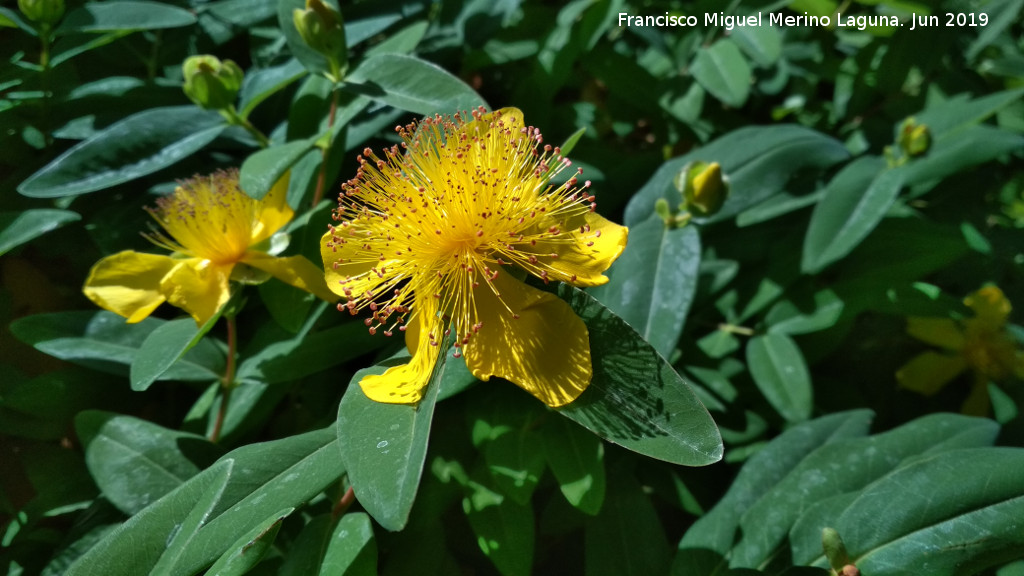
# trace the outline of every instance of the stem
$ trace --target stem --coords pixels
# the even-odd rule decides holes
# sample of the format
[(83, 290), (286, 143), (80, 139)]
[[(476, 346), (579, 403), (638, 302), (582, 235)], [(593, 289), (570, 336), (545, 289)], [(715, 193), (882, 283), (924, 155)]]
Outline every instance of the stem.
[(754, 336), (756, 333), (755, 329), (726, 323), (721, 323), (717, 326), (719, 330), (725, 332), (745, 336)]
[(343, 515), (355, 500), (353, 487), (350, 486), (336, 504), (332, 510), (332, 516), (335, 520)]
[(238, 114), (233, 105), (228, 108), (221, 110), (221, 113), (230, 124), (241, 126), (257, 140), (261, 148), (268, 148), (270, 145), (270, 140), (247, 119)]
[(216, 443), (219, 441), (223, 426), (232, 391), (235, 387), (235, 353), (237, 345), (237, 341), (235, 319), (233, 315), (226, 316), (228, 348), (225, 373), (221, 381), (222, 399), (210, 437), (211, 442)]
[[(313, 209), (317, 206), (322, 198), (326, 184), (326, 170), (330, 148), (330, 143), (326, 146), (321, 148), (322, 158), (315, 191), (312, 203)], [(327, 129), (329, 133), (332, 130), (335, 120), (339, 97), (339, 92), (336, 88), (332, 90), (332, 96), (328, 119)]]
[(40, 64), (42, 69), (40, 73), (40, 87), (42, 90), (42, 131), (44, 135), (44, 142), (48, 146), (52, 143), (52, 139), (50, 127), (50, 93), (49, 89), (50, 57), (50, 50), (51, 34), (49, 25), (40, 26), (39, 35), (41, 43)]

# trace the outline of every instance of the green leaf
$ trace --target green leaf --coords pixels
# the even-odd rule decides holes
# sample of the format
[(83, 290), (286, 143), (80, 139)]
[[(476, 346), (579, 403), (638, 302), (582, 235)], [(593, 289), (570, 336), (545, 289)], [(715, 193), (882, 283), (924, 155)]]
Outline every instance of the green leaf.
[(744, 26), (734, 28), (731, 33), (731, 37), (735, 43), (761, 67), (766, 68), (776, 65), (782, 53), (781, 33), (774, 26)]
[(101, 32), (121, 30), (151, 30), (189, 26), (197, 22), (195, 15), (189, 11), (166, 3), (131, 0), (119, 0), (103, 2), (87, 2), (82, 6), (69, 12), (54, 33), (61, 35), (79, 32)]
[(585, 292), (566, 285), (560, 285), (559, 294), (585, 322), (589, 332), (592, 358), (600, 360), (593, 362), (593, 378), (588, 388), (575, 400), (557, 411), (609, 441), (644, 455), (678, 464), (700, 466), (718, 461), (722, 456), (723, 447), (716, 425), (685, 380), (679, 376), (667, 362), (627, 324)]
[[(846, 493), (859, 490), (911, 460), (958, 448), (991, 445), (998, 431), (998, 426), (992, 421), (953, 414), (936, 414), (921, 418), (891, 431), (866, 438), (852, 439), (827, 445), (810, 454), (794, 467), (757, 502), (744, 513), (740, 526), (743, 536), (732, 552), (730, 565), (736, 567), (756, 567), (766, 560), (783, 541), (798, 518), (816, 502)], [(904, 565), (911, 566), (916, 563), (904, 561)]]
[(610, 279), (608, 283), (591, 290), (591, 294), (631, 326), (664, 357), (668, 357), (676, 346), (696, 290), (701, 251), (699, 235), (695, 227), (668, 228), (660, 217), (655, 214), (641, 224), (632, 228), (626, 249), (614, 266), (606, 273)]
[(800, 196), (795, 196), (785, 193), (778, 194), (738, 214), (736, 221), (737, 227), (744, 227), (756, 224), (788, 214), (795, 211), (819, 203), (825, 190), (817, 192)]
[(274, 94), (306, 75), (307, 71), (297, 59), (291, 59), (282, 65), (248, 72), (245, 77), (239, 93), (239, 114), (244, 118), (248, 117), (254, 108)]
[(541, 440), (539, 435), (528, 428), (522, 426), (499, 435), (487, 443), (483, 451), (485, 461), (490, 472), (496, 489), (503, 495), (520, 505), (528, 505), (535, 489), (545, 469), (544, 453), (537, 449)]
[(125, 514), (132, 515), (169, 493), (197, 474), (203, 466), (215, 460), (217, 451), (204, 437), (171, 430), (143, 420), (102, 411), (85, 411), (75, 418), (75, 428), (85, 448), (85, 459), (91, 475), (107, 499)]
[(320, 570), (320, 576), (377, 576), (377, 547), (370, 517), (363, 513), (348, 513), (341, 518), (331, 535)]
[(799, 422), (809, 418), (813, 407), (813, 391), (809, 372), (799, 347), (787, 335), (776, 333), (752, 337), (747, 345), (746, 354), (751, 375), (761, 392), (780, 415), (790, 422)]
[(179, 572), (179, 564), (186, 556), (186, 548), (196, 537), (201, 529), (207, 522), (224, 495), (236, 463), (232, 460), (227, 460), (212, 467), (210, 484), (197, 500), (191, 510), (175, 531), (166, 549), (149, 573), (152, 576), (170, 576)]
[(219, 313), (209, 319), (203, 327), (197, 327), (193, 318), (181, 318), (166, 322), (152, 331), (142, 343), (130, 367), (131, 388), (136, 391), (144, 391), (164, 374), (181, 358), (200, 341), (204, 334), (210, 330), (220, 317)]
[(434, 409), (445, 367), (447, 354), (443, 354), (438, 360), (423, 397), (417, 405), (389, 404), (376, 402), (366, 397), (358, 383), (366, 374), (382, 374), (386, 368), (377, 366), (359, 371), (351, 380), (339, 406), (337, 425), (337, 434), (343, 445), (341, 457), (344, 462), (359, 502), (373, 518), (385, 528), (392, 531), (399, 531), (406, 525), (418, 488), (424, 465)]
[(600, 439), (565, 419), (557, 419), (546, 423), (542, 428), (544, 453), (550, 468), (558, 483), (562, 494), (573, 507), (588, 515), (596, 515), (600, 510), (605, 499), (606, 477), (604, 463), (604, 446)]
[(474, 110), (479, 106), (487, 106), (482, 97), (460, 79), (436, 65), (412, 56), (393, 54), (382, 54), (366, 58), (346, 79), (344, 89), (362, 94), (389, 105), (421, 115)]
[(280, 179), (315, 143), (311, 140), (298, 140), (258, 151), (251, 155), (244, 161), (240, 170), (240, 186), (247, 195), (258, 200), (263, 199), (270, 190)]
[[(10, 329), (18, 339), (42, 352), (63, 360), (118, 375), (129, 375), (128, 366), (135, 361), (141, 344), (157, 329), (166, 325), (166, 321), (151, 317), (134, 324), (128, 324), (123, 317), (106, 311), (81, 311), (43, 314), (22, 318), (12, 323)], [(165, 380), (208, 381), (216, 379), (223, 373), (225, 356), (212, 341), (203, 340), (158, 377)]]
[(70, 222), (78, 221), (81, 217), (78, 213), (66, 210), (52, 209), (32, 209), (21, 212), (6, 212), (0, 213), (0, 257), (15, 248), (45, 234)]
[(789, 299), (782, 300), (773, 305), (764, 318), (768, 326), (768, 332), (777, 334), (796, 335), (809, 333), (824, 330), (833, 326), (838, 322), (844, 308), (844, 302), (830, 289), (824, 289), (813, 293), (813, 302), (806, 302), (811, 305), (804, 308), (805, 301), (795, 302)]
[(976, 124), (994, 114), (1002, 108), (1018, 100), (1024, 95), (1024, 88), (1016, 88), (972, 99), (968, 93), (959, 94), (940, 103), (928, 107), (914, 116), (919, 124), (927, 125), (934, 141), (947, 135), (951, 135), (963, 129)]
[(202, 472), (126, 521), (79, 558), (68, 571), (68, 576), (107, 576), (125, 574), (148, 574), (160, 557), (190, 509), (209, 487), (218, 467), (233, 460), (234, 468), (223, 496), (198, 536), (190, 542), (181, 556), (182, 562), (175, 571), (176, 575), (184, 576), (194, 574), (220, 557), (243, 535), (248, 533), (278, 511), (305, 503), (343, 473), (334, 430), (321, 430), (270, 442), (249, 445), (230, 452), (212, 467)]
[(856, 410), (826, 416), (794, 426), (783, 433), (748, 460), (717, 505), (693, 524), (684, 535), (679, 544), (682, 559), (687, 560), (703, 551), (710, 551), (722, 558), (731, 549), (738, 534), (739, 521), (743, 514), (792, 471), (806, 456), (822, 446), (852, 438), (862, 437), (867, 434), (873, 414), (867, 410)]
[(666, 573), (670, 562), (670, 550), (665, 534), (653, 505), (636, 481), (621, 473), (611, 477), (609, 484), (610, 492), (616, 496), (607, 500), (600, 514), (586, 523), (584, 532), (585, 542), (585, 576), (646, 576)]
[(724, 103), (733, 107), (740, 107), (746, 102), (750, 91), (750, 80), (752, 72), (748, 63), (734, 41), (722, 38), (709, 47), (700, 49), (690, 68), (695, 79), (711, 94)]
[(18, 191), (26, 196), (43, 198), (62, 197), (101, 190), (145, 176), (174, 164), (198, 151), (216, 138), (226, 127), (223, 117), (214, 112), (204, 111), (192, 106), (181, 106), (150, 109), (130, 116), (71, 148), (18, 186)]
[(324, 554), (330, 538), (333, 521), (329, 514), (321, 514), (311, 519), (304, 525), (292, 544), (287, 555), (278, 572), (278, 576), (305, 576), (319, 573)]
[(910, 162), (904, 166), (905, 178), (908, 185), (938, 180), (972, 166), (993, 160), (1003, 154), (1024, 150), (1024, 136), (1005, 130), (984, 125), (967, 127), (942, 138), (936, 138), (933, 145), (926, 155)]
[(828, 136), (803, 127), (791, 125), (778, 125), (766, 127), (749, 127), (736, 130), (682, 156), (664, 163), (634, 196), (626, 207), (624, 221), (627, 226), (637, 226), (649, 217), (658, 198), (665, 198), (673, 207), (680, 202), (680, 195), (673, 183), (677, 174), (687, 163), (697, 160), (720, 163), (724, 174), (730, 178), (732, 191), (719, 213), (706, 220), (710, 222), (728, 219), (780, 192), (792, 174), (807, 167), (824, 168), (850, 157), (842, 143)]
[(269, 516), (266, 520), (258, 525), (231, 545), (226, 553), (218, 559), (210, 569), (206, 572), (206, 576), (242, 576), (252, 570), (270, 549), (282, 525), (282, 521), (294, 511), (294, 507), (289, 507)]
[(886, 169), (883, 159), (875, 157), (863, 157), (850, 164), (836, 175), (826, 188), (825, 193), (813, 212), (805, 239), (801, 269), (808, 273), (815, 273), (850, 253), (879, 223), (895, 200), (904, 182), (904, 171), (897, 169)]
[(535, 535), (533, 508), (527, 505), (519, 504), (508, 498), (475, 481), (470, 481), (468, 488), (470, 492), (463, 500), (463, 508), (481, 550), (494, 564), (503, 576), (529, 576), (533, 562)]

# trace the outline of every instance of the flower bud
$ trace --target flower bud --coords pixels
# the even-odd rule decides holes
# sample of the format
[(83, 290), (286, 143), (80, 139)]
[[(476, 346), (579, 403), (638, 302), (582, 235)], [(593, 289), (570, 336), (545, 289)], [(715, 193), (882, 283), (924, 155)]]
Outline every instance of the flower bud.
[(20, 10), (30, 21), (49, 26), (56, 24), (63, 17), (65, 10), (65, 4), (64, 0), (18, 0), (18, 5)]
[[(330, 64), (332, 76), (340, 76), (347, 62), (347, 50), (345, 33), (341, 15), (332, 7), (319, 0), (306, 0), (306, 6), (305, 10), (297, 9), (293, 11), (293, 22), (303, 41), (311, 48), (324, 55)], [(342, 78), (333, 78), (338, 82)]]
[(675, 186), (682, 193), (685, 206), (690, 210), (702, 215), (710, 215), (716, 213), (721, 207), (729, 195), (730, 189), (728, 178), (722, 174), (720, 166), (717, 162), (708, 163), (699, 161), (688, 163), (675, 178)]
[(834, 528), (827, 527), (822, 530), (822, 544), (824, 553), (834, 573), (837, 574), (844, 573), (844, 568), (850, 564), (849, 557), (843, 541), (838, 532)]
[(898, 140), (898, 144), (907, 157), (916, 157), (925, 153), (930, 146), (930, 132), (926, 124), (918, 124), (915, 118), (909, 117), (902, 123)]
[(214, 56), (206, 55), (188, 57), (183, 65), (183, 72), (185, 81), (184, 92), (194, 103), (205, 109), (221, 110), (228, 108), (234, 104), (245, 73), (231, 60), (221, 61)]

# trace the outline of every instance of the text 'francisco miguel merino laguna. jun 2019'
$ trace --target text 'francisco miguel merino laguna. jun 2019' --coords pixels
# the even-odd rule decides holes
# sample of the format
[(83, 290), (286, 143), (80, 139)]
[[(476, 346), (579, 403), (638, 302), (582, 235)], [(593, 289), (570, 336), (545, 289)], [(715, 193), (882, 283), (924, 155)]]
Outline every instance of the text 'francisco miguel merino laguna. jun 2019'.
[(619, 12), (617, 25), (629, 27), (724, 27), (727, 31), (737, 27), (800, 27), (804, 26), (866, 29), (870, 27), (906, 27), (912, 30), (922, 27), (982, 27), (988, 25), (988, 14), (981, 12), (926, 14), (887, 15), (873, 14), (844, 15), (841, 11), (831, 15), (813, 15), (806, 13), (799, 15), (776, 12), (736, 15), (719, 12), (685, 15), (667, 13), (660, 15), (635, 15)]

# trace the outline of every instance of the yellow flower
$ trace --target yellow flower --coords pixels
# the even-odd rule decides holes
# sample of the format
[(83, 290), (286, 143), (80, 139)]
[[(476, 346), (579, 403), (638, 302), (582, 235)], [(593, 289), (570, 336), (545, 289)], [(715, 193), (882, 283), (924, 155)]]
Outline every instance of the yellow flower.
[(289, 178), (280, 180), (262, 201), (252, 199), (239, 189), (237, 169), (185, 181), (171, 195), (158, 199), (156, 208), (148, 210), (168, 235), (157, 232), (147, 236), (154, 243), (171, 251), (171, 256), (125, 251), (103, 258), (94, 265), (83, 289), (86, 296), (101, 307), (125, 317), (130, 324), (143, 320), (165, 301), (186, 311), (201, 325), (214, 316), (230, 297), (229, 282), (238, 264), (244, 264), (263, 271), (287, 283), (331, 301), (338, 299), (325, 285), (322, 271), (302, 256), (278, 257), (270, 255), (261, 245), (269, 245), (269, 238), (292, 218), (293, 212), (285, 201)]
[(512, 381), (552, 407), (572, 402), (590, 384), (592, 369), (587, 328), (567, 304), (552, 294), (528, 286), (514, 276), (519, 268), (545, 281), (557, 280), (581, 286), (595, 286), (608, 282), (603, 273), (624, 250), (628, 230), (596, 215), (588, 181), (580, 186), (575, 176), (560, 186), (549, 185), (549, 179), (572, 164), (550, 145), (543, 145), (539, 130), (524, 125), (520, 110), (508, 108), (493, 113), (473, 112), (473, 118), (436, 116), (396, 129), (403, 142), (378, 156), (365, 149), (355, 178), (343, 185), (334, 219), (341, 223), (322, 237), (322, 251), (329, 286), (348, 301), (338, 309), (371, 310), (373, 316), (364, 320), (371, 332), (402, 330), (412, 358), (409, 364), (392, 368), (381, 375), (366, 376), (360, 383), (368, 398), (386, 403), (415, 403), (420, 399), (437, 360), (445, 334), (451, 330), (471, 372), (482, 381), (497, 376)]
[(974, 316), (958, 322), (948, 318), (913, 317), (908, 319), (908, 333), (920, 341), (940, 347), (953, 354), (927, 351), (915, 357), (897, 372), (897, 378), (901, 386), (926, 395), (933, 395), (968, 368), (974, 373), (974, 383), (970, 394), (963, 407), (965, 413), (986, 414), (988, 410), (988, 397), (987, 386), (989, 381), (1001, 381), (1011, 377), (1024, 378), (1024, 352), (1005, 328), (1012, 306), (997, 286), (987, 286), (965, 297), (964, 304), (974, 311)]

